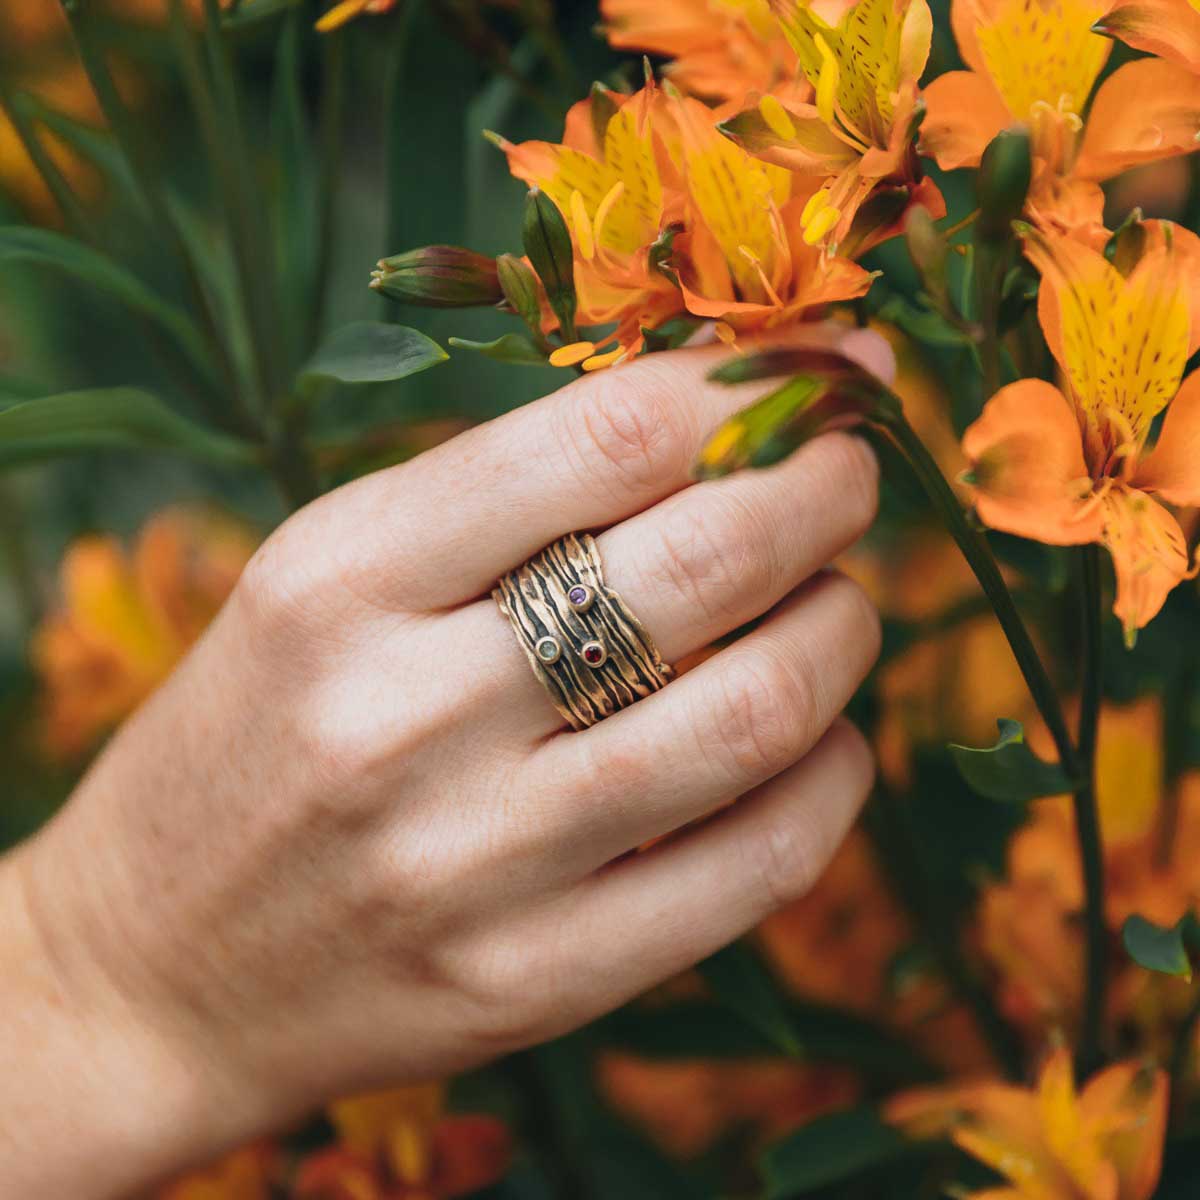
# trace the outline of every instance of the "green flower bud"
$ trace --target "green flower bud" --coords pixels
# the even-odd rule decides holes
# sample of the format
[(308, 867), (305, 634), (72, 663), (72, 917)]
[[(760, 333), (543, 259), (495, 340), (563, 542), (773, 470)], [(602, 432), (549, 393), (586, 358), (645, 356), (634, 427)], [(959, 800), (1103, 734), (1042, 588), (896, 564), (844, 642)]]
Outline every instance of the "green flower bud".
[(575, 317), (577, 302), (574, 284), (574, 254), (570, 231), (561, 213), (549, 196), (536, 187), (530, 190), (526, 204), (523, 223), (523, 243), (527, 257), (543, 285), (550, 307), (558, 318), (563, 338), (568, 342), (576, 341)]
[(429, 307), (468, 307), (494, 304), (503, 299), (495, 260), (464, 248), (434, 244), (381, 260), (372, 275), (370, 287), (400, 302)]
[(534, 273), (524, 261), (511, 254), (502, 254), (497, 257), (496, 264), (500, 286), (506, 302), (531, 330), (540, 332), (541, 322), (540, 285)]
[(983, 154), (978, 176), (978, 191), (981, 212), (976, 225), (976, 237), (981, 241), (1004, 242), (1012, 235), (1012, 224), (1022, 213), (1032, 178), (1032, 157), (1029, 133), (1022, 128), (1000, 132), (990, 143)]

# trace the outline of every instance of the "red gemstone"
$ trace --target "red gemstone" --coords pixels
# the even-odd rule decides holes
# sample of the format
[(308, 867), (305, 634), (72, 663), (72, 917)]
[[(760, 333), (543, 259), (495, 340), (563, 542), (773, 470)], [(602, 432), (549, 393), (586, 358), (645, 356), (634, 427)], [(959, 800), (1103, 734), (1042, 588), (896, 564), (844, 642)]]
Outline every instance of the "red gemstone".
[(583, 651), (583, 655), (586, 662), (591, 665), (598, 665), (604, 660), (604, 653), (602, 647), (595, 645), (587, 645)]

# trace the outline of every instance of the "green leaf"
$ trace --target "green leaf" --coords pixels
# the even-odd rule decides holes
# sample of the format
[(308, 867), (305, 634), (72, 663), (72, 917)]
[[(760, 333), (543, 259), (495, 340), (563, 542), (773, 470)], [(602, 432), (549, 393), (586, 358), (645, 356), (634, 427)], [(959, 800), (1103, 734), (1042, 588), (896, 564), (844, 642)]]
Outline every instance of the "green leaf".
[(99, 450), (131, 449), (175, 452), (202, 461), (226, 466), (256, 463), (259, 451), (252, 444), (206, 429), (177, 414), (151, 393), (132, 388), (112, 388), (63, 393), (17, 404), (0, 412), (0, 468)]
[(356, 384), (388, 382), (406, 378), (445, 361), (449, 357), (439, 345), (417, 330), (404, 326), (379, 322), (361, 321), (348, 324), (332, 332), (301, 371), (297, 380), (302, 391), (324, 382)]
[(1025, 742), (1023, 726), (1020, 722), (1002, 718), (997, 722), (1000, 735), (993, 747), (975, 749), (951, 743), (949, 750), (960, 773), (973, 790), (987, 798), (1000, 801), (1023, 803), (1036, 798), (1073, 792), (1075, 784), (1059, 764), (1045, 762), (1034, 755)]
[(550, 366), (547, 356), (540, 351), (529, 338), (519, 334), (507, 333), (489, 342), (480, 342), (451, 336), (448, 341), (453, 348), (472, 351), (501, 362), (513, 364), (541, 366)]
[(255, 23), (296, 7), (302, 0), (244, 0), (235, 10), (223, 16), (222, 26), (226, 28), (237, 28)]
[(698, 964), (697, 970), (719, 1000), (786, 1055), (798, 1055), (802, 1048), (800, 1039), (789, 1014), (786, 998), (758, 954), (748, 943), (741, 941), (730, 945)]
[(1127, 919), (1122, 929), (1122, 939), (1126, 950), (1132, 959), (1145, 969), (1159, 973), (1190, 979), (1192, 972), (1187, 942), (1196, 940), (1196, 921), (1191, 914), (1186, 915), (1172, 927), (1162, 927), (1135, 913)]
[(759, 1161), (764, 1180), (766, 1200), (787, 1200), (813, 1190), (843, 1181), (868, 1169), (880, 1166), (914, 1152), (915, 1146), (897, 1130), (883, 1122), (872, 1109), (859, 1108), (818, 1118), (766, 1150)]
[(211, 375), (211, 367), (202, 339), (190, 320), (182, 311), (150, 289), (128, 270), (103, 254), (72, 238), (52, 231), (26, 226), (0, 226), (0, 262), (25, 262), (57, 270), (80, 282), (113, 296), (134, 312), (144, 317), (173, 339), (203, 373)]

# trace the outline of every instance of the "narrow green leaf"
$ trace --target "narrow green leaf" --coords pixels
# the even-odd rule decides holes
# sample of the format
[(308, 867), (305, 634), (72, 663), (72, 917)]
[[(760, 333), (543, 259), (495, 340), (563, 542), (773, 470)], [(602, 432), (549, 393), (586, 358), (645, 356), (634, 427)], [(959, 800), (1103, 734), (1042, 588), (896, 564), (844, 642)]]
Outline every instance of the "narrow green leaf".
[(348, 324), (332, 332), (301, 371), (297, 380), (302, 391), (322, 382), (353, 384), (388, 382), (408, 377), (445, 361), (449, 357), (439, 345), (417, 330), (404, 326), (378, 322), (362, 321)]
[(697, 970), (719, 1001), (786, 1054), (795, 1056), (801, 1052), (801, 1041), (790, 1017), (785, 996), (756, 951), (745, 941), (733, 943), (697, 965)]
[(222, 27), (229, 29), (243, 27), (277, 15), (299, 5), (302, 0), (245, 0), (236, 10), (225, 15), (222, 19)]
[(133, 311), (145, 317), (168, 335), (203, 373), (210, 375), (211, 368), (201, 336), (185, 313), (150, 289), (128, 270), (103, 254), (66, 235), (29, 226), (0, 226), (0, 262), (24, 262), (57, 270), (71, 278), (113, 296)]
[(1192, 971), (1184, 938), (1187, 915), (1172, 927), (1161, 927), (1135, 913), (1127, 919), (1122, 930), (1122, 939), (1127, 952), (1134, 961), (1147, 970), (1190, 979)]
[(472, 351), (501, 362), (524, 365), (549, 366), (547, 358), (528, 338), (519, 334), (507, 333), (488, 343), (453, 337), (448, 338), (449, 345), (455, 348)]
[(0, 468), (99, 450), (124, 449), (173, 452), (214, 464), (237, 465), (257, 462), (258, 450), (252, 444), (209, 430), (177, 414), (154, 395), (135, 388), (112, 388), (63, 393), (21, 403), (0, 411)]
[(951, 743), (949, 750), (960, 773), (973, 790), (986, 798), (1006, 802), (1024, 803), (1039, 797), (1064, 794), (1074, 791), (1075, 784), (1059, 764), (1046, 762), (1035, 756), (1026, 743), (1021, 722), (1001, 718), (997, 722), (1000, 735), (996, 743), (989, 748), (971, 748)]
[(914, 1152), (915, 1145), (894, 1128), (884, 1123), (874, 1110), (859, 1108), (818, 1118), (765, 1151), (759, 1162), (765, 1185), (765, 1200), (789, 1200), (812, 1190), (842, 1182), (866, 1170), (886, 1164)]

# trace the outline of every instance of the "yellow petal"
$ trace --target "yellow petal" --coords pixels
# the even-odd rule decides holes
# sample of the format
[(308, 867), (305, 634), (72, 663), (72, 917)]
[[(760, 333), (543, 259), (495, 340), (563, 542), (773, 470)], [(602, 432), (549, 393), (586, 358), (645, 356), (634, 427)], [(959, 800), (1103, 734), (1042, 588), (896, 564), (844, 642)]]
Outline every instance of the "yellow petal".
[(769, 128), (779, 137), (788, 140), (794, 139), (796, 132), (795, 126), (786, 110), (776, 97), (768, 93), (763, 96), (759, 103), (759, 110)]

